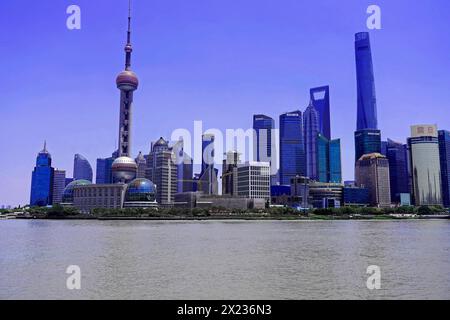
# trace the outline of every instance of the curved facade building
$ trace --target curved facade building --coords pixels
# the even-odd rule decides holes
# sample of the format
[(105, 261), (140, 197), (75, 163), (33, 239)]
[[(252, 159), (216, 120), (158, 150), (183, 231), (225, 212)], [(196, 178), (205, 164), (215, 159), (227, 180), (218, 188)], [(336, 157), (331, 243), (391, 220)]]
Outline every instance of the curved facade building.
[(74, 158), (74, 165), (73, 176), (74, 180), (87, 180), (91, 182), (93, 181), (93, 171), (91, 166), (88, 160), (83, 156), (79, 154), (76, 154)]
[(438, 135), (437, 127), (433, 125), (420, 125), (411, 127), (412, 136), (408, 140), (410, 150), (413, 190), (413, 196), (415, 205), (419, 206), (428, 205), (442, 205), (441, 178)]
[(356, 63), (357, 85), (357, 131), (369, 129), (374, 130), (378, 129), (377, 114), (377, 105), (375, 87), (375, 83), (370, 39), (368, 31), (355, 34), (355, 51)]
[(149, 208), (158, 206), (156, 199), (157, 190), (155, 185), (150, 180), (146, 179), (134, 179), (128, 186), (126, 191), (125, 196), (124, 208)]
[(74, 191), (75, 187), (80, 186), (85, 186), (93, 184), (90, 181), (86, 180), (76, 180), (67, 185), (67, 186), (64, 190), (62, 196), (62, 203), (65, 204), (73, 204), (74, 200)]

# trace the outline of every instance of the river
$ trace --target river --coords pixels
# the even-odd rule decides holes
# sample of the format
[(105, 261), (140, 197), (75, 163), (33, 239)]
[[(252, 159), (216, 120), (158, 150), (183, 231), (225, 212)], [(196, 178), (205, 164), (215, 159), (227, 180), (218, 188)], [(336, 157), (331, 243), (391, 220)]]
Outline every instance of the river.
[[(0, 220), (0, 299), (308, 299), (450, 299), (450, 221), (326, 221), (322, 222), (288, 221), (211, 221), (175, 222), (153, 221), (61, 221), (39, 220)], [(381, 289), (372, 291), (367, 288), (367, 267), (377, 265), (380, 271)], [(73, 265), (80, 267), (80, 290), (68, 290), (66, 269)]]

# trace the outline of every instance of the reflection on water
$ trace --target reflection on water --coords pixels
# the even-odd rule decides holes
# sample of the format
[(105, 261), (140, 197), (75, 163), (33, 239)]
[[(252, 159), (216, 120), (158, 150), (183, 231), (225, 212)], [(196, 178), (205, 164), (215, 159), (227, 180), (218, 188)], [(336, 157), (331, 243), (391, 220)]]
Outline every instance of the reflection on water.
[[(73, 221), (33, 221), (10, 220), (0, 222), (0, 299), (248, 299), (450, 299), (450, 221), (359, 222), (355, 221), (325, 222), (227, 222)], [(66, 268), (70, 265), (79, 265), (82, 272), (82, 290), (72, 292), (66, 288)], [(366, 286), (368, 265), (379, 265), (382, 272), (382, 290), (370, 291)]]

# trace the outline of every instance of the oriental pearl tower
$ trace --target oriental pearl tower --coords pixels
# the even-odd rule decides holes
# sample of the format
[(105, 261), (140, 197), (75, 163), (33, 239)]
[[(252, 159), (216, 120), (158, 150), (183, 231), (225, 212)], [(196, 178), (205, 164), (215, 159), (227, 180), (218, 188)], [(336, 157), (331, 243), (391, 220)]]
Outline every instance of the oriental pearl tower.
[(131, 0), (129, 0), (128, 28), (127, 35), (127, 43), (125, 46), (125, 70), (120, 73), (117, 77), (116, 82), (117, 87), (120, 91), (120, 112), (118, 154), (119, 158), (116, 159), (112, 165), (112, 171), (115, 184), (116, 183), (128, 183), (136, 177), (137, 169), (137, 164), (131, 157), (131, 135), (132, 115), (133, 93), (138, 88), (139, 82), (138, 78), (135, 73), (131, 69), (131, 55), (133, 50), (131, 43)]

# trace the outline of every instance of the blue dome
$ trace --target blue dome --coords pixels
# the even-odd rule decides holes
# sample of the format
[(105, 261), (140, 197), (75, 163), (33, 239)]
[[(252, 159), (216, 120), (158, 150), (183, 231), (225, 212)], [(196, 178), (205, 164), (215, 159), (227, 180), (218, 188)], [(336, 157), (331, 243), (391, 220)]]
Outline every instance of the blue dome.
[(156, 187), (153, 182), (147, 179), (136, 179), (129, 183), (128, 185), (125, 198), (125, 201), (130, 202), (142, 201), (149, 202), (154, 202), (156, 198)]
[(73, 197), (74, 187), (77, 186), (89, 185), (93, 184), (89, 181), (85, 180), (76, 180), (67, 185), (63, 192), (62, 202), (65, 203), (73, 203)]

